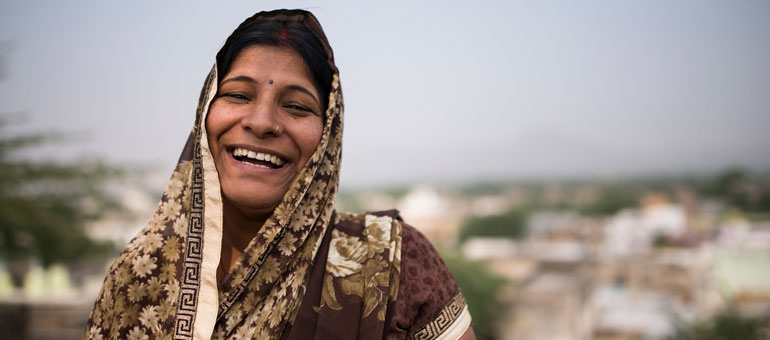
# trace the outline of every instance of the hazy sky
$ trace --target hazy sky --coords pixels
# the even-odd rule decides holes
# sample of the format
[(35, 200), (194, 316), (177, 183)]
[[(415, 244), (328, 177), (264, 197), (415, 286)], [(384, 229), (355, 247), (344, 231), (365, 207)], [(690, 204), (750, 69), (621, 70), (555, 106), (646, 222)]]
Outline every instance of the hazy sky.
[(198, 94), (216, 53), (228, 34), (244, 19), (259, 10), (287, 7), (308, 8), (319, 18), (334, 49), (345, 97), (346, 113), (342, 177), (344, 186), (410, 181), (547, 176), (600, 176), (717, 170), (732, 164), (770, 170), (770, 1), (502, 1), (498, 2), (408, 1), (356, 2), (304, 1), (56, 1), (4, 0), (0, 6), (0, 33), (4, 78), (0, 83), (0, 112), (29, 112), (31, 129), (56, 129), (78, 136), (81, 141), (47, 151), (64, 157), (93, 153), (116, 162), (155, 164), (170, 171), (192, 126)]

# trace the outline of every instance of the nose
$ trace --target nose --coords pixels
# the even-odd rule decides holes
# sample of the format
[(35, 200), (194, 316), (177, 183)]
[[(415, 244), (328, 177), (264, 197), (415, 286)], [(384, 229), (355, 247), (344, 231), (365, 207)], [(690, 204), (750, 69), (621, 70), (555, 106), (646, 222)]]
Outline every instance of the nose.
[(274, 137), (280, 136), (283, 132), (283, 126), (279, 118), (277, 110), (273, 102), (268, 99), (270, 98), (258, 98), (244, 115), (241, 120), (241, 126), (256, 136), (261, 138)]

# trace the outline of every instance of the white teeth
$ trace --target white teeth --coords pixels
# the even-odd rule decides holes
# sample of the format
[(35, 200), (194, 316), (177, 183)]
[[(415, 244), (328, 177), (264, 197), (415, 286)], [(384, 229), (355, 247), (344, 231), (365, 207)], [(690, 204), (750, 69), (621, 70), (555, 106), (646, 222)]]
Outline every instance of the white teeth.
[[(278, 156), (264, 153), (258, 152), (253, 151), (242, 148), (234, 148), (232, 152), (234, 157), (246, 157), (257, 160), (270, 162), (278, 166), (281, 166), (286, 162)], [(265, 167), (261, 165), (255, 164), (251, 164), (256, 166)]]

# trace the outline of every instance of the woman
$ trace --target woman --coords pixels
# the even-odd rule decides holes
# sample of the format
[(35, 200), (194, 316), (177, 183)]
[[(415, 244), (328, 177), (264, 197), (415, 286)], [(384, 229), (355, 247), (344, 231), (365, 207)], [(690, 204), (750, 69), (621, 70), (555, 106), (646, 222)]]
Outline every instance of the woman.
[(443, 339), (474, 338), (465, 301), (449, 271), (425, 238), (403, 222), (394, 211), (358, 215), (339, 213), (334, 210), (340, 162), (343, 104), (337, 69), (327, 40), (314, 15), (297, 9), (257, 13), (238, 27), (217, 55), (217, 63), (204, 83), (193, 130), (153, 220), (130, 242), (110, 269), (87, 326), (86, 339)]

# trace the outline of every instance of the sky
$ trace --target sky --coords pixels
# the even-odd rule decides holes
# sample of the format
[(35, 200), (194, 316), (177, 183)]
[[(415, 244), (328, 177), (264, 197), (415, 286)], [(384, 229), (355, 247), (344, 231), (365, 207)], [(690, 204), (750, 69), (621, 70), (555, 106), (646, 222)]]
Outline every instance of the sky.
[(345, 98), (342, 187), (403, 183), (544, 177), (604, 177), (715, 172), (733, 165), (763, 171), (770, 168), (770, 1), (655, 1), (379, 1), (370, 3), (325, 1), (70, 1), (4, 0), (0, 5), (0, 75), (0, 112), (25, 113), (28, 121), (14, 130), (59, 131), (72, 137), (64, 144), (38, 151), (46, 157), (69, 159), (100, 156), (113, 163), (152, 166), (171, 172), (191, 128), (200, 89), (216, 53), (230, 32), (243, 20), (257, 11), (284, 7), (309, 9), (318, 17), (335, 52)]

